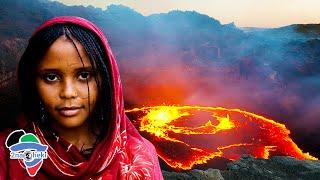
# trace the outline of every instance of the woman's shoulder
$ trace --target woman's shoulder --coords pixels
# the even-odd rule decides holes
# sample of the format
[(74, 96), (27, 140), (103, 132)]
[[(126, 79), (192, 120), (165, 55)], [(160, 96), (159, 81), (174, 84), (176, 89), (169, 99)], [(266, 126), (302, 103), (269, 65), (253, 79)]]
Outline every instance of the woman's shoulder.
[(5, 142), (7, 137), (11, 132), (11, 130), (10, 129), (6, 129), (2, 131), (0, 131), (0, 162), (0, 177), (4, 179), (5, 179), (7, 175), (8, 155), (8, 151), (6, 147)]
[[(1, 131), (0, 132), (0, 158), (1, 156), (0, 166), (1, 166), (5, 166), (3, 165), (7, 163), (5, 162), (8, 157), (9, 157), (8, 152), (8, 148), (6, 146), (6, 140), (9, 135), (12, 131), (11, 129), (6, 129)], [(0, 168), (0, 175), (2, 170), (1, 167)]]
[(6, 129), (1, 131), (0, 132), (0, 150), (1, 148), (0, 152), (2, 153), (1, 149), (6, 147), (5, 143), (7, 138), (12, 131), (11, 129)]
[(4, 141), (7, 137), (12, 131), (12, 129), (6, 128), (8, 129), (1, 130), (0, 133), (0, 140), (1, 142), (4, 138)]

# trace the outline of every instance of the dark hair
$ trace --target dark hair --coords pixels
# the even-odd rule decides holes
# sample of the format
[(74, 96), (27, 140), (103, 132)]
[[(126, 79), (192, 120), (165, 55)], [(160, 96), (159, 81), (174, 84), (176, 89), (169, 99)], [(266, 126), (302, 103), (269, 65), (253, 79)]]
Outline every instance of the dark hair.
[[(104, 137), (110, 128), (109, 124), (112, 119), (112, 88), (110, 75), (107, 68), (110, 66), (106, 50), (105, 50), (99, 37), (89, 30), (74, 24), (57, 24), (43, 29), (31, 38), (27, 47), (20, 60), (18, 71), (18, 77), (21, 96), (21, 109), (27, 118), (29, 122), (34, 122), (43, 128), (49, 128), (49, 120), (43, 118), (43, 108), (40, 102), (40, 98), (37, 92), (36, 86), (37, 68), (38, 64), (55, 40), (64, 35), (69, 39), (70, 39), (77, 51), (83, 65), (83, 62), (79, 52), (79, 51), (75, 45), (73, 38), (82, 44), (89, 58), (94, 72), (100, 73), (101, 83), (97, 77), (95, 78), (99, 91), (99, 99), (94, 110), (89, 117), (90, 124), (93, 130), (98, 128), (100, 133), (96, 134), (99, 139)], [(90, 100), (88, 100), (89, 106), (90, 104)]]

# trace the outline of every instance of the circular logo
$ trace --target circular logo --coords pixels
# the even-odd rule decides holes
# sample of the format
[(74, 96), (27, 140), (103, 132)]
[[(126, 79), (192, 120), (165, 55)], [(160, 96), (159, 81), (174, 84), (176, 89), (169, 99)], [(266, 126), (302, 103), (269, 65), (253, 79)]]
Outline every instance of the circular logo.
[(30, 162), (33, 161), (32, 154), (32, 152), (30, 151), (24, 151), (24, 159), (26, 162)]

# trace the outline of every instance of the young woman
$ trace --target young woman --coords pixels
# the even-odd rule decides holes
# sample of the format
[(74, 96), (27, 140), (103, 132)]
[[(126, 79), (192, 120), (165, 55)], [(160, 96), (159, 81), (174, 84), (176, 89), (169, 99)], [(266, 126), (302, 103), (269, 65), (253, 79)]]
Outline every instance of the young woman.
[[(51, 19), (38, 28), (29, 41), (28, 46), (21, 58), (18, 68), (18, 83), (22, 99), (22, 111), (19, 121), (19, 128), (26, 132), (36, 134), (41, 144), (48, 146), (48, 158), (43, 160), (42, 166), (36, 175), (32, 178), (41, 179), (162, 179), (161, 171), (155, 150), (152, 144), (141, 137), (124, 113), (122, 87), (116, 62), (106, 38), (98, 27), (89, 21), (78, 17), (64, 16)], [(9, 142), (5, 140), (11, 131), (5, 131), (0, 134), (0, 179), (26, 179), (31, 178), (19, 159), (10, 159), (10, 153), (7, 147)]]

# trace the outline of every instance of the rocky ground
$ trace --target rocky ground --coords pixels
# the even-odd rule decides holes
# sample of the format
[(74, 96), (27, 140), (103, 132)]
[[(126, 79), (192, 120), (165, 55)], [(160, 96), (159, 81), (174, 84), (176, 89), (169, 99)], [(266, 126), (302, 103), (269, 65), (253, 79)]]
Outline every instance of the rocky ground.
[(246, 155), (237, 161), (227, 164), (227, 170), (222, 171), (217, 169), (198, 170), (196, 169), (191, 171), (178, 173), (174, 172), (163, 171), (164, 179), (171, 180), (182, 180), (186, 179), (205, 180), (209, 179), (216, 180), (229, 180), (227, 179), (234, 180), (232, 179), (240, 180), (267, 179), (278, 180), (287, 179), (316, 180), (320, 179), (320, 161), (300, 160), (290, 157), (280, 156), (276, 156), (269, 159), (256, 159), (251, 156)]

